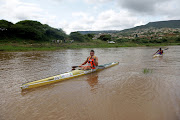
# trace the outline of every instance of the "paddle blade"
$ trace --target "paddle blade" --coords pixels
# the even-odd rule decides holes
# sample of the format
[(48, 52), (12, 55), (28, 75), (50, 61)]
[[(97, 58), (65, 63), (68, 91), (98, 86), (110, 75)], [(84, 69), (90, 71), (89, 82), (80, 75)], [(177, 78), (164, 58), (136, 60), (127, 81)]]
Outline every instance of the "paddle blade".
[(106, 67), (102, 66), (98, 66), (98, 69), (104, 69)]
[(72, 66), (72, 68), (76, 68), (80, 66), (78, 66)]

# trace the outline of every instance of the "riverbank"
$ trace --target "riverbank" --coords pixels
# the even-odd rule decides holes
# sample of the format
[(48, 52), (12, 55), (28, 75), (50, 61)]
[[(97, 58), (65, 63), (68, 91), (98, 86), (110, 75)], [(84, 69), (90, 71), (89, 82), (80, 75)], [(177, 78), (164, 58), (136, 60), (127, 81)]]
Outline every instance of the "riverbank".
[(163, 46), (176, 45), (180, 45), (180, 43), (148, 43), (139, 44), (130, 42), (124, 43), (120, 43), (110, 44), (106, 42), (102, 41), (92, 41), (94, 42), (80, 43), (63, 43), (59, 44), (53, 43), (44, 42), (40, 43), (26, 43), (22, 42), (16, 43), (0, 43), (0, 51), (49, 51), (63, 49), (69, 49), (86, 48), (105, 48), (122, 47), (137, 47), (154, 46)]

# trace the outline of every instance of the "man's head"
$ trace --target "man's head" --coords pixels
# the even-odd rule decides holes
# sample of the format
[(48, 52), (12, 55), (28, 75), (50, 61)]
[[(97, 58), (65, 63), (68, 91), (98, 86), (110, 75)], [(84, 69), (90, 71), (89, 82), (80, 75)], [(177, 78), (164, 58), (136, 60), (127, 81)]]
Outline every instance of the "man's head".
[(158, 49), (161, 50), (161, 48)]
[(90, 52), (90, 56), (94, 56), (94, 50), (91, 50)]

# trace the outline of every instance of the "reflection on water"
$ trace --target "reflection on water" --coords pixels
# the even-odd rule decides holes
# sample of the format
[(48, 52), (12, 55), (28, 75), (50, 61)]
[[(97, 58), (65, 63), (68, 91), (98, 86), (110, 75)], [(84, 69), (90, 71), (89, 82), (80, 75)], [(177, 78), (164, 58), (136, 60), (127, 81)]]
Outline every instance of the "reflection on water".
[[(163, 57), (152, 58), (152, 54), (159, 48), (142, 47), (120, 48), (111, 48), (95, 49), (96, 56), (98, 56), (100, 64), (103, 64), (115, 61), (120, 62), (120, 64), (111, 68), (106, 69), (102, 71), (79, 77), (53, 84), (32, 89), (25, 91), (21, 91), (20, 87), (22, 83), (24, 83), (48, 77), (66, 72), (71, 70), (71, 66), (82, 64), (89, 55), (90, 49), (73, 49), (54, 51), (43, 51), (21, 52), (0, 52), (0, 120), (25, 120), (23, 119), (30, 120), (34, 119), (43, 120), (49, 119), (58, 120), (102, 120), (176, 120), (180, 119), (180, 63), (180, 46), (170, 46)], [(143, 69), (153, 70), (147, 74), (144, 74)]]
[(91, 91), (95, 91), (97, 89), (96, 85), (97, 87), (98, 81), (98, 74), (94, 73), (90, 73), (92, 74), (87, 75), (87, 81), (91, 88)]

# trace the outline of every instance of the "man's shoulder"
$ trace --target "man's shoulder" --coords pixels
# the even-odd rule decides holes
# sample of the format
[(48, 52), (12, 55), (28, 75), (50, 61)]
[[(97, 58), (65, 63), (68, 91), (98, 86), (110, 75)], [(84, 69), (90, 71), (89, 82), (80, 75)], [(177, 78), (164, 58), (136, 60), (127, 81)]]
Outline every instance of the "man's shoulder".
[[(88, 59), (92, 57), (90, 56), (88, 57), (86, 58)], [(93, 56), (95, 58), (99, 58), (97, 56)]]

